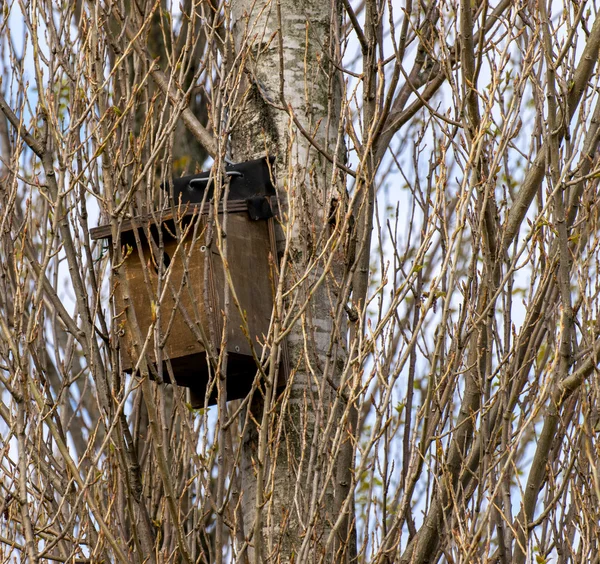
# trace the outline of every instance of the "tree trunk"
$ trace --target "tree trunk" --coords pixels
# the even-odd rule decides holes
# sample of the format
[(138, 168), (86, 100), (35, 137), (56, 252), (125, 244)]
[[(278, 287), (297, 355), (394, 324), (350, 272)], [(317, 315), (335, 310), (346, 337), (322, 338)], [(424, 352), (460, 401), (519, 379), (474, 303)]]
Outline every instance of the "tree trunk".
[[(241, 55), (245, 80), (242, 116), (232, 134), (232, 157), (236, 162), (268, 154), (276, 157), (275, 172), (280, 202), (278, 238), (280, 273), (284, 289), (294, 289), (283, 301), (272, 341), (289, 329), (286, 336), (288, 385), (282, 395), (267, 384), (265, 396), (255, 394), (248, 423), (243, 430), (243, 516), (252, 561), (333, 561), (333, 544), (328, 538), (334, 521), (332, 476), (318, 470), (329, 467), (333, 456), (332, 439), (336, 430), (331, 414), (340, 401), (335, 390), (344, 334), (333, 320), (340, 309), (334, 283), (342, 262), (340, 252), (326, 247), (330, 229), (329, 213), (336, 201), (343, 201), (344, 186), (331, 163), (314, 145), (331, 156), (343, 155), (343, 144), (339, 136), (341, 93), (339, 78), (330, 60), (337, 60), (339, 19), (336, 3), (308, 0), (267, 3), (244, 0), (232, 4), (236, 53)], [(302, 130), (312, 137), (312, 144)], [(271, 363), (271, 379), (275, 372)]]

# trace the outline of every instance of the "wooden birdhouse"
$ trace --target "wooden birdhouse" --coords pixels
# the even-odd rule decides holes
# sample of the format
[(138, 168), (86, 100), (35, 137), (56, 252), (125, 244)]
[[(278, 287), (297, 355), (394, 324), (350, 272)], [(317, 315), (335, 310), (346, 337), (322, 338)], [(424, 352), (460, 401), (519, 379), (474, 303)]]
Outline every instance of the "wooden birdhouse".
[[(216, 386), (208, 386), (214, 382), (216, 357), (225, 344), (228, 353), (226, 376), (227, 400), (247, 396), (255, 378), (264, 340), (269, 330), (275, 284), (273, 260), (276, 255), (271, 204), (275, 191), (271, 178), (271, 162), (261, 159), (226, 167), (223, 182), (228, 182), (228, 198), (216, 208), (212, 200), (214, 182), (210, 172), (173, 180), (172, 191), (175, 206), (168, 210), (123, 221), (118, 231), (122, 250), (121, 283), (114, 290), (115, 323), (119, 326), (122, 365), (125, 371), (132, 372), (146, 341), (145, 354), (155, 378), (162, 372), (163, 380), (190, 388), (193, 407), (202, 407), (216, 402)], [(111, 225), (92, 229), (92, 238), (112, 241)], [(217, 228), (226, 247), (226, 259), (223, 261), (223, 243), (219, 252)], [(131, 326), (134, 318), (140, 331)]]

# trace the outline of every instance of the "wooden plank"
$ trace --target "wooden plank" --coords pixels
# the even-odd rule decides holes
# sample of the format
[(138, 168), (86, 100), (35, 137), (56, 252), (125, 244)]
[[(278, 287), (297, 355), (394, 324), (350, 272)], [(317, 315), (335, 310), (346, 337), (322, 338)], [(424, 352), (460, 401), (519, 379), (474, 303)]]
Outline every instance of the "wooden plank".
[[(205, 245), (208, 221), (208, 215), (198, 215), (196, 210), (196, 216), (200, 222), (194, 239), (191, 233), (181, 242), (172, 226), (167, 225), (164, 214), (158, 224), (153, 217), (144, 224), (144, 218), (136, 218), (136, 226), (127, 231), (122, 230), (123, 239), (132, 249), (123, 266), (131, 300), (142, 336), (146, 336), (157, 313), (158, 293), (157, 252), (159, 230), (156, 225), (162, 225), (162, 240), (165, 257), (159, 258), (170, 265), (169, 285), (160, 305), (161, 318), (159, 340), (163, 342), (163, 378), (168, 382), (170, 365), (177, 384), (191, 388), (195, 407), (203, 402), (210, 371), (207, 364), (206, 351), (209, 344), (217, 352), (222, 340), (225, 289), (227, 285), (223, 261), (219, 255), (214, 235), (210, 246)], [(253, 221), (248, 214), (234, 212), (226, 217), (227, 264), (234, 290), (246, 318), (246, 323), (231, 297), (227, 322), (227, 348), (229, 355), (227, 375), (227, 393), (229, 399), (244, 397), (248, 393), (258, 369), (251, 350), (260, 358), (263, 343), (268, 332), (272, 311), (274, 290), (277, 278), (270, 257), (276, 258), (272, 219)], [(122, 365), (125, 372), (133, 369), (131, 329), (124, 325), (121, 338)], [(114, 311), (120, 320), (125, 320), (122, 297), (117, 287)], [(150, 362), (156, 366), (157, 357), (153, 335), (146, 352)], [(187, 217), (194, 221), (194, 212), (188, 210)], [(245, 212), (245, 202), (240, 202), (239, 210)], [(138, 229), (138, 247), (133, 229)], [(285, 381), (285, 376), (278, 379), (280, 387)], [(221, 214), (218, 220), (222, 226), (224, 218)]]
[[(156, 226), (167, 223), (171, 223), (202, 214), (208, 215), (213, 204), (208, 202), (203, 205), (199, 204), (190, 204), (161, 211), (154, 212), (153, 214), (145, 214), (134, 218), (124, 219), (120, 225), (119, 232), (122, 234), (137, 228), (141, 229), (150, 225)], [(90, 229), (90, 235), (93, 240), (104, 239), (112, 239), (112, 224), (107, 224)], [(226, 208), (228, 213), (233, 213), (246, 212), (248, 208), (247, 203), (243, 200), (233, 200), (227, 202)], [(219, 203), (219, 213), (223, 213), (223, 203)]]
[[(246, 214), (235, 214), (227, 218), (227, 263), (234, 291), (245, 314), (247, 323), (246, 325), (231, 295), (228, 316), (227, 350), (232, 353), (252, 356), (252, 345), (259, 358), (262, 348), (258, 343), (258, 339), (262, 342), (268, 332), (273, 303), (273, 294), (272, 277), (270, 272), (269, 255), (271, 248), (267, 221), (251, 221)], [(224, 295), (226, 279), (221, 258), (215, 246), (213, 249), (215, 285), (218, 295), (218, 306), (222, 313), (225, 307)]]

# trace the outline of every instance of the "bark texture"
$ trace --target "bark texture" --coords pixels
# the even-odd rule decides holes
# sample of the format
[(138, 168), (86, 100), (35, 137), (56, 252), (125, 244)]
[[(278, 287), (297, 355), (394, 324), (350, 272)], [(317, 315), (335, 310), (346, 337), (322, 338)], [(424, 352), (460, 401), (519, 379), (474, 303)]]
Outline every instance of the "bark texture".
[(268, 154), (276, 156), (275, 172), (280, 202), (278, 238), (280, 272), (283, 290), (294, 289), (280, 304), (283, 314), (274, 335), (286, 333), (288, 382), (285, 392), (277, 397), (268, 386), (264, 397), (254, 397), (251, 422), (244, 435), (243, 487), (243, 508), (247, 537), (252, 534), (251, 551), (254, 561), (311, 561), (324, 557), (326, 561), (332, 559), (327, 543), (333, 516), (333, 478), (318, 470), (329, 465), (332, 455), (334, 420), (331, 415), (337, 402), (336, 369), (342, 354), (339, 324), (334, 323), (339, 299), (336, 281), (341, 255), (328, 241), (330, 231), (329, 212), (334, 202), (342, 201), (340, 190), (342, 179), (333, 172), (334, 167), (315, 145), (330, 156), (343, 154), (339, 133), (341, 99), (337, 73), (331, 62), (336, 56), (338, 13), (335, 2), (285, 0), (281, 3), (242, 1), (233, 4), (235, 47), (244, 67), (243, 112), (232, 136), (232, 158), (237, 161)]

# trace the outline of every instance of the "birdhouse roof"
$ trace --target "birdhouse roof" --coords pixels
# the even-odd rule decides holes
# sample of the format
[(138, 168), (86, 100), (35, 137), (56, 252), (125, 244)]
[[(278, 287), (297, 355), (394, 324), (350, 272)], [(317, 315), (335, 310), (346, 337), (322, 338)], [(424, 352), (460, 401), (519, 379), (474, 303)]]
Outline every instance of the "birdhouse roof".
[[(214, 208), (214, 174), (212, 170), (195, 175), (175, 179), (167, 186), (161, 185), (162, 190), (171, 190), (175, 207), (121, 220), (118, 231), (122, 236), (136, 229), (149, 228), (154, 231), (160, 225), (168, 231), (175, 232), (176, 221), (190, 221), (193, 216), (210, 213), (211, 206), (218, 213), (232, 213), (247, 212), (251, 220), (263, 220), (273, 217), (271, 201), (276, 192), (272, 179), (272, 166), (275, 158), (262, 158), (256, 160), (225, 166), (223, 182), (228, 182), (226, 206), (221, 199), (216, 210)], [(112, 239), (112, 226), (108, 224), (90, 230), (91, 239)]]

